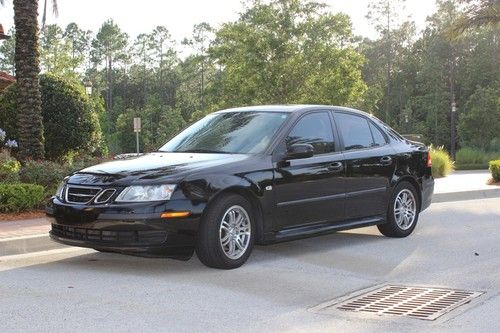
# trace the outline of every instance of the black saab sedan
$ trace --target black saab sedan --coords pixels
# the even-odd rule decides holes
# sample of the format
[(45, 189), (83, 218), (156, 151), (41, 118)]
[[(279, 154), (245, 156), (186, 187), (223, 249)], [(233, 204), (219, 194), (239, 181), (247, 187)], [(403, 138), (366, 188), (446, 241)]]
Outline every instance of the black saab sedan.
[(367, 113), (343, 107), (298, 105), (294, 106), (262, 106), (230, 109), (212, 113), (181, 132), (156, 152), (128, 160), (108, 162), (84, 169), (67, 177), (47, 205), (46, 212), (52, 219), (51, 237), (61, 243), (104, 251), (147, 256), (160, 256), (188, 260), (195, 251), (202, 262), (211, 267), (229, 269), (239, 267), (249, 258), (254, 244), (267, 244), (341, 230), (376, 225), (382, 234), (391, 237), (405, 237), (412, 233), (417, 223), (419, 213), (430, 205), (434, 184), (431, 172), (431, 161), (428, 148), (422, 144), (406, 140), (381, 121)]

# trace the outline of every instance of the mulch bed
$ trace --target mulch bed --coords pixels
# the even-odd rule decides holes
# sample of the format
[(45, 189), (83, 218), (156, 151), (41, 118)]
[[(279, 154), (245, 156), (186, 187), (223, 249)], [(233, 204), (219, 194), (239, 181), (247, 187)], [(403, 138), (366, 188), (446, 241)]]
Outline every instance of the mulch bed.
[(495, 182), (493, 178), (490, 178), (487, 183), (489, 185), (495, 185), (500, 186), (500, 182)]
[(0, 213), (0, 222), (5, 221), (25, 220), (30, 219), (34, 219), (38, 218), (45, 217), (45, 212), (42, 210), (32, 210), (34, 211), (29, 211), (17, 213)]

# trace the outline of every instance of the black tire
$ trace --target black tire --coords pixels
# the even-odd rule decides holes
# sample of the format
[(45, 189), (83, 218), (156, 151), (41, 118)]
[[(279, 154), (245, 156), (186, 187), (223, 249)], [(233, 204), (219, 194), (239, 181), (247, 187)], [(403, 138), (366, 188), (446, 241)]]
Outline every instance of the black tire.
[[(196, 253), (201, 262), (209, 267), (224, 269), (233, 269), (239, 267), (246, 262), (252, 251), (255, 237), (256, 228), (251, 204), (242, 196), (235, 194), (224, 194), (216, 199), (209, 205), (200, 222), (197, 239)], [(227, 211), (234, 206), (239, 206), (245, 210), (250, 220), (250, 235), (248, 245), (243, 253), (239, 258), (235, 259), (228, 257), (222, 247), (219, 232), (223, 219)]]
[[(391, 196), (387, 213), (386, 222), (377, 226), (380, 232), (385, 236), (390, 237), (394, 237), (399, 238), (406, 237), (412, 233), (415, 228), (417, 224), (420, 210), (419, 196), (414, 186), (410, 183), (406, 181), (402, 181), (395, 187)], [(415, 216), (410, 226), (406, 228), (403, 228), (397, 223), (394, 211), (394, 207), (396, 203), (396, 199), (400, 193), (405, 190), (410, 191), (413, 195), (415, 202)]]

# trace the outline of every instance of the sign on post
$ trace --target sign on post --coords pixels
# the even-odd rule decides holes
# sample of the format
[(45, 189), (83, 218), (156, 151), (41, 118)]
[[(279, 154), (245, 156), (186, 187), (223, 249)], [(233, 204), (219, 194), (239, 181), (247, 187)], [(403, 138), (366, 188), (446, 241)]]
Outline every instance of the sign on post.
[(134, 129), (135, 134), (136, 132), (136, 147), (137, 155), (141, 154), (140, 153), (139, 144), (139, 133), (141, 130), (141, 118), (137, 117), (135, 117), (133, 121)]
[(135, 118), (134, 119), (134, 132), (140, 132), (141, 130), (141, 118), (137, 117)]

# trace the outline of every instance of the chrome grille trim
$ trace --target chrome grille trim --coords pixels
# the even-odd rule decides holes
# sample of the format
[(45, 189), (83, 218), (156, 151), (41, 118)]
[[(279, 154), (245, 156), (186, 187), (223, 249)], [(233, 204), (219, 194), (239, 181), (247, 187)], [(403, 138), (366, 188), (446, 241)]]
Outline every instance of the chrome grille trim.
[[(65, 188), (64, 195), (65, 193), (65, 201), (69, 203), (82, 204), (86, 204), (90, 202), (98, 195), (99, 195), (102, 190), (100, 187), (78, 186), (80, 185), (71, 185), (67, 184)], [(81, 193), (76, 192), (71, 193), (71, 192), (74, 188), (77, 192), (79, 188), (80, 189), (87, 190), (92, 190), (97, 191), (93, 194)], [(70, 200), (70, 196), (83, 198), (87, 198), (89, 200), (83, 201), (74, 201)]]
[[(110, 200), (112, 196), (116, 193), (116, 189), (112, 188), (108, 188), (110, 189), (105, 189), (100, 192), (95, 198), (94, 201), (96, 204), (100, 204), (105, 203)], [(108, 192), (112, 192), (102, 201), (100, 201), (101, 197)]]

